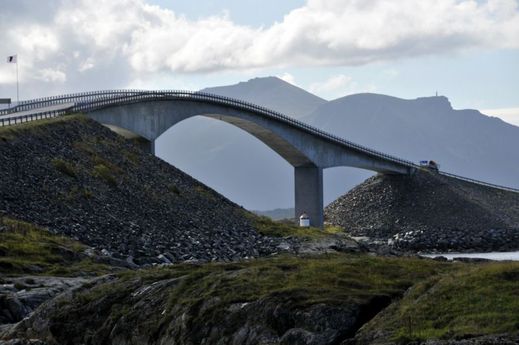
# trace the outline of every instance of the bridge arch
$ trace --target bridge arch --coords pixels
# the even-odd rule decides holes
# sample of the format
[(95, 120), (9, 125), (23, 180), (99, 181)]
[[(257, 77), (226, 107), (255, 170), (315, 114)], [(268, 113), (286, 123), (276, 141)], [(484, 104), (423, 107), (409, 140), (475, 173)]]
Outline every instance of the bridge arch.
[[(14, 108), (0, 110), (0, 126), (9, 125), (72, 113), (82, 112), (99, 122), (129, 130), (152, 142), (167, 129), (186, 118), (199, 115), (211, 117), (225, 121), (243, 129), (260, 139), (294, 166), (295, 175), (296, 215), (305, 209), (310, 214), (312, 225), (322, 226), (323, 201), (322, 192), (322, 171), (326, 168), (341, 166), (355, 167), (383, 173), (404, 174), (412, 174), (420, 167), (413, 163), (348, 141), (271, 110), (235, 99), (199, 92), (164, 90), (154, 91), (132, 90), (106, 90), (72, 94), (22, 101)], [(518, 193), (517, 189), (497, 185), (439, 171), (442, 175), (485, 186)]]
[(203, 116), (219, 120), (238, 127), (259, 139), (282, 157), (294, 167), (295, 195), (295, 209), (296, 215), (306, 212), (310, 217), (313, 226), (323, 226), (323, 169), (335, 166), (353, 166), (382, 172), (407, 173), (408, 169), (392, 162), (365, 157), (362, 152), (351, 149), (347, 152), (337, 143), (317, 137), (310, 131), (294, 125), (288, 121), (284, 121), (243, 106), (197, 99), (180, 99), (155, 99), (108, 105), (87, 111), (86, 115), (103, 124), (127, 130), (147, 139), (152, 143), (163, 133), (178, 123), (192, 117)]
[(87, 116), (116, 130), (122, 129), (142, 137), (152, 142), (173, 126), (187, 119), (197, 116), (201, 116), (219, 120), (239, 128), (254, 136), (268, 146), (295, 167), (321, 163), (318, 155), (308, 149), (308, 145), (303, 139), (294, 134), (294, 130), (285, 124), (279, 124), (248, 111), (219, 105), (180, 100), (173, 101), (156, 101), (128, 104), (103, 108), (86, 113)]

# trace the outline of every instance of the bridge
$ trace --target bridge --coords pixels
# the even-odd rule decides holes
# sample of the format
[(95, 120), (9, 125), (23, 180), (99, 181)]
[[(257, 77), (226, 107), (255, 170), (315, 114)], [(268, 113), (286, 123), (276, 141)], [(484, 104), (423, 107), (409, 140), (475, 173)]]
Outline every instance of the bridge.
[[(239, 100), (201, 92), (169, 90), (163, 91), (119, 90), (110, 90), (73, 94), (22, 101), (15, 108), (0, 110), (0, 126), (4, 126), (73, 113), (81, 113), (117, 131), (130, 132), (142, 138), (146, 142), (150, 152), (154, 154), (154, 141), (162, 134), (177, 123), (194, 116), (203, 116), (227, 122), (253, 135), (276, 152), (294, 167), (295, 187), (295, 209), (296, 215), (306, 212), (310, 218), (312, 226), (321, 227), (323, 223), (323, 169), (341, 166), (355, 167), (387, 174), (412, 174), (420, 167), (414, 163), (351, 142), (269, 109)], [(514, 189), (491, 184), (441, 172), (442, 174), (500, 189), (519, 191)]]

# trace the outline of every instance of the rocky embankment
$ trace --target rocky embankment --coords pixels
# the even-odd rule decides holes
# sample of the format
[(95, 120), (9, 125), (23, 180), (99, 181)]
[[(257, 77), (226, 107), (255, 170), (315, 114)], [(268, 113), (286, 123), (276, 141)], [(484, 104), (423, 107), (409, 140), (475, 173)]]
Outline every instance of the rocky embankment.
[(191, 260), (209, 261), (256, 257), (278, 251), (278, 240), (259, 235), (253, 226), (252, 215), (243, 209), (169, 164), (143, 151), (96, 122), (77, 116), (0, 129), (0, 214), (48, 228), (51, 232), (67, 235), (97, 249), (106, 255), (138, 264), (167, 263)]
[(1, 279), (0, 284), (0, 328), (5, 324), (12, 324), (20, 321), (32, 313), (39, 305), (65, 291), (78, 288), (88, 282), (96, 280), (95, 278), (79, 277), (57, 277), (35, 276), (25, 276), (21, 277), (13, 277)]
[(519, 194), (482, 186), (458, 180), (427, 171), (419, 171), (413, 176), (387, 175), (378, 175), (370, 178), (325, 208), (325, 218), (330, 223), (344, 227), (347, 232), (354, 236), (366, 236), (372, 239), (381, 240), (397, 250), (451, 251), (502, 251), (519, 249)]
[(362, 254), (333, 254), (329, 255), (294, 257), (290, 255), (228, 263), (182, 264), (128, 271), (103, 276), (66, 291), (40, 305), (32, 314), (17, 323), (0, 327), (0, 344), (30, 344), (63, 345), (88, 344), (149, 345), (170, 344), (191, 345), (195, 344), (246, 345), (266, 344), (277, 345), (391, 345), (403, 344), (426, 345), (477, 345), (518, 344), (517, 325), (519, 321), (517, 293), (518, 263), (493, 263), (479, 264), (453, 263), (414, 258), (391, 258)]
[[(317, 345), (339, 344), (347, 339), (352, 339), (357, 329), (386, 306), (415, 280), (441, 270), (450, 264), (415, 259), (398, 261), (391, 259), (336, 254), (328, 256), (298, 258), (285, 256), (231, 263), (194, 265), (186, 264), (107, 275), (79, 288), (72, 289), (47, 302), (26, 319), (0, 332), (0, 339), (38, 339), (50, 345), (85, 344), (276, 344), (294, 345), (298, 344)], [(400, 272), (396, 277), (383, 266), (386, 262)], [(369, 279), (358, 277), (367, 267), (370, 271)]]

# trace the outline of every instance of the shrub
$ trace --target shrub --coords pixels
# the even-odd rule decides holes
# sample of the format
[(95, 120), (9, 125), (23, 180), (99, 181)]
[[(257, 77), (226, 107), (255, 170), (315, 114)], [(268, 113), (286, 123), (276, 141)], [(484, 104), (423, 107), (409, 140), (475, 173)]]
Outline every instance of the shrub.
[(106, 165), (102, 164), (99, 164), (94, 166), (94, 175), (101, 178), (108, 184), (112, 186), (116, 186), (117, 185), (117, 181), (115, 177), (113, 176), (111, 171)]
[(74, 178), (77, 176), (75, 167), (70, 163), (62, 159), (56, 158), (52, 160), (52, 164), (57, 170), (66, 175)]
[(180, 195), (180, 191), (177, 186), (173, 185), (169, 185), (168, 187), (169, 191), (175, 194)]

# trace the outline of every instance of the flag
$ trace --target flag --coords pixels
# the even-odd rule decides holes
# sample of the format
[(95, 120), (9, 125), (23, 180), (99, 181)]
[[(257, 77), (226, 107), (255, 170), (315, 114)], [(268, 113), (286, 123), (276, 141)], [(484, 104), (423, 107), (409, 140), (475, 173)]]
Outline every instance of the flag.
[(10, 63), (17, 63), (17, 55), (12, 55), (14, 56), (8, 56), (7, 58), (7, 62)]

